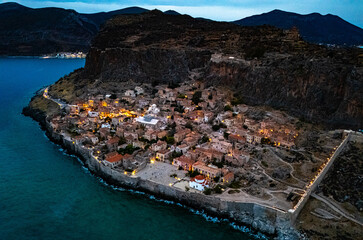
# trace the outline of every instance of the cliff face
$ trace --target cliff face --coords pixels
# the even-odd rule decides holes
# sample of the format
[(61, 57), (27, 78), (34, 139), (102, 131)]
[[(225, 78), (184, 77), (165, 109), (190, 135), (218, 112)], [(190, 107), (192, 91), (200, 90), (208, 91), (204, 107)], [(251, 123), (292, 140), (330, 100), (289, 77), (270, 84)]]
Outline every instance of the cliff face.
[(249, 104), (266, 105), (285, 110), (303, 119), (326, 123), (341, 127), (355, 127), (362, 126), (363, 110), (363, 88), (362, 73), (359, 74), (355, 68), (351, 66), (344, 66), (329, 59), (307, 59), (301, 56), (290, 56), (281, 58), (276, 57), (271, 62), (267, 61), (260, 61), (253, 66), (236, 63), (226, 62), (209, 64), (208, 74), (206, 79), (208, 83), (229, 85), (238, 91), (243, 97), (244, 102)]
[(89, 86), (97, 82), (115, 84), (129, 80), (153, 83), (161, 83), (180, 82), (192, 78), (203, 81), (207, 84), (230, 88), (242, 97), (243, 101), (248, 104), (267, 105), (285, 110), (295, 115), (308, 120), (331, 124), (337, 127), (363, 128), (363, 80), (362, 59), (358, 57), (363, 51), (359, 49), (330, 49), (320, 46), (309, 44), (301, 40), (296, 32), (281, 30), (270, 26), (254, 27), (242, 27), (231, 24), (194, 19), (188, 16), (178, 16), (166, 15), (156, 11), (134, 16), (119, 16), (107, 22), (94, 40), (86, 61), (85, 69), (79, 76), (88, 80), (74, 82), (75, 89), (87, 91), (85, 85)]

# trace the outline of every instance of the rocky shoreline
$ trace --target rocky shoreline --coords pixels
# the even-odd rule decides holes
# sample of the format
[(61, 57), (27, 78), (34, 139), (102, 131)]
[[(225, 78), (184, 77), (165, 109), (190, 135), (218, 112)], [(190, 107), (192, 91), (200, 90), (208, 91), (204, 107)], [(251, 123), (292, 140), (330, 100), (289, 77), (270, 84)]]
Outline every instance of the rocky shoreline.
[(23, 108), (23, 114), (30, 117), (34, 120), (37, 121), (48, 137), (53, 142), (60, 145), (70, 153), (74, 154), (81, 159), (87, 169), (93, 174), (101, 178), (108, 184), (134, 190), (140, 191), (154, 196), (161, 199), (173, 201), (198, 210), (202, 210), (211, 216), (219, 218), (227, 219), (242, 225), (246, 225), (265, 234), (269, 237), (280, 239), (300, 239), (299, 233), (293, 228), (288, 214), (279, 212), (254, 203), (249, 203), (226, 201), (220, 199), (212, 196), (207, 196), (199, 193), (187, 192), (178, 189), (174, 187), (165, 186), (156, 182), (122, 174), (104, 165), (94, 158), (89, 149), (73, 144), (71, 140), (66, 138), (62, 135), (53, 131), (47, 119), (47, 114), (39, 109), (35, 109), (30, 106)]

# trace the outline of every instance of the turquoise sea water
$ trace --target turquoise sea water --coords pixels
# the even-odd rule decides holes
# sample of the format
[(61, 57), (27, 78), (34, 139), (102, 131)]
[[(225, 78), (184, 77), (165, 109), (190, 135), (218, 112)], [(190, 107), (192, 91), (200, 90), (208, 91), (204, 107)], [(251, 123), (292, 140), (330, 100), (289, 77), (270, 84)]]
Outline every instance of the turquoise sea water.
[(21, 115), (21, 110), (28, 103), (34, 92), (43, 86), (51, 84), (64, 75), (84, 65), (84, 60), (0, 58), (0, 239), (163, 239), (210, 239), (255, 239), (257, 237), (234, 229), (229, 222), (220, 222), (214, 223), (184, 207), (160, 201), (154, 200), (149, 196), (128, 191), (116, 190), (88, 172), (76, 158), (64, 154), (60, 147), (50, 142), (36, 122), (29, 118)]

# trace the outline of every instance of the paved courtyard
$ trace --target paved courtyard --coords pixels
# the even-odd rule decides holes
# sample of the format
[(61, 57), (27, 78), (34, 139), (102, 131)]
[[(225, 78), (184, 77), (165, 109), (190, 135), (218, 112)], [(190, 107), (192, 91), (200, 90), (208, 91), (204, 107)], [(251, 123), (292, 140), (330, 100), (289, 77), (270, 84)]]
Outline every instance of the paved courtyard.
[[(185, 177), (185, 175), (186, 171), (182, 170), (178, 170), (178, 168), (177, 167), (167, 163), (160, 162), (156, 162), (152, 164), (148, 164), (146, 167), (136, 174), (138, 176), (143, 179), (147, 179), (164, 185), (168, 185), (173, 184), (179, 181), (178, 179), (186, 178)], [(169, 176), (174, 174), (178, 175), (176, 176), (178, 177), (171, 177)]]

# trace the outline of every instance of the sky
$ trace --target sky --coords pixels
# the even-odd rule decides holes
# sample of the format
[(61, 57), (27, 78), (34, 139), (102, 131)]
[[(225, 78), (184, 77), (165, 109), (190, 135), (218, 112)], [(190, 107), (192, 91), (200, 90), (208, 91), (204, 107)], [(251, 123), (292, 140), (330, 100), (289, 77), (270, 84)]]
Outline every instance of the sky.
[[(57, 0), (45, 1), (39, 0), (14, 0), (23, 5), (34, 8), (45, 7), (60, 7), (70, 9), (74, 9), (79, 12), (84, 13), (91, 13), (103, 11), (109, 11), (132, 6), (137, 6), (149, 9), (158, 9), (163, 11), (171, 9), (183, 14), (187, 14), (196, 17), (202, 17), (220, 21), (229, 21), (236, 20), (253, 15), (271, 11), (277, 9), (304, 14), (308, 14), (313, 12), (317, 12), (321, 14), (334, 14), (353, 24), (363, 28), (363, 0), (176, 0), (172, 1), (166, 0), (126, 0)], [(0, 2), (7, 2), (9, 1), (0, 0)]]

